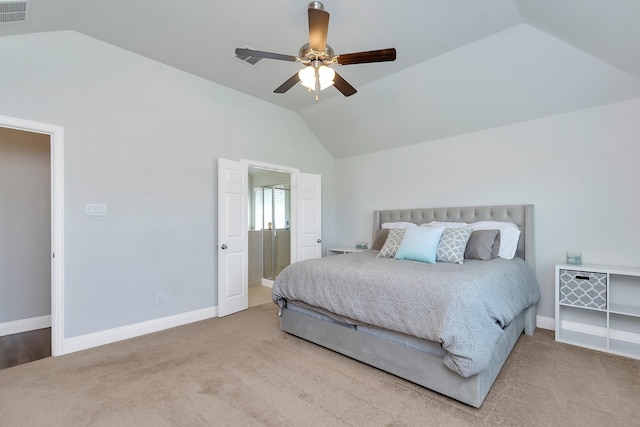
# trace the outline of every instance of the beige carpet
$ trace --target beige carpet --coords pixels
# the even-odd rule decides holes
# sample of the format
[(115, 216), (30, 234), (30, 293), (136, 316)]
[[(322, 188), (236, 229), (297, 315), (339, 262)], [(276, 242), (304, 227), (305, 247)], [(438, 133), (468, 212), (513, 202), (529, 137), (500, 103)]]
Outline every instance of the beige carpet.
[(273, 303), (272, 296), (272, 288), (264, 286), (249, 286), (248, 289), (248, 306), (251, 307), (268, 303)]
[(265, 304), (222, 319), (212, 319), (133, 339), (56, 358), (49, 358), (0, 371), (0, 426), (250, 426), (254, 425), (339, 426), (394, 426), (411, 425), (466, 426), (640, 426), (640, 361), (610, 355), (554, 342), (552, 331), (538, 330), (533, 337), (522, 336), (481, 408), (475, 409), (280, 331), (275, 305)]

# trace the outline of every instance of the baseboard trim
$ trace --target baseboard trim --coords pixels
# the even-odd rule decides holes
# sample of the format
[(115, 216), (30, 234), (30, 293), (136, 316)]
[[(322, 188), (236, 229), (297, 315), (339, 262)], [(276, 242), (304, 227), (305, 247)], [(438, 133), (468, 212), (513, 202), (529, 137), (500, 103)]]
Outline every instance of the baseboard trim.
[(61, 354), (67, 354), (136, 337), (187, 324), (219, 316), (218, 315), (218, 306), (212, 307), (143, 322), (71, 338), (64, 339), (63, 350)]
[(555, 331), (555, 319), (541, 316), (537, 316), (536, 319), (536, 325), (537, 327), (542, 329), (553, 330)]
[[(217, 306), (152, 320), (126, 326), (70, 338), (64, 339), (63, 350), (61, 354), (66, 354), (116, 342), (127, 339), (207, 319), (217, 317), (218, 313)], [(38, 325), (29, 329), (20, 330), (20, 332), (31, 330), (39, 329), (50, 326), (50, 316), (43, 316), (39, 318), (28, 319), (0, 324), (0, 336), (18, 332), (3, 333), (8, 327), (15, 328), (12, 324), (23, 324)], [(555, 319), (541, 316), (536, 316), (536, 326), (542, 329), (555, 330)], [(36, 319), (46, 319), (49, 323), (44, 326), (39, 326), (45, 324), (33, 322)]]
[(0, 336), (3, 336), (35, 330), (51, 327), (51, 315), (42, 316), (0, 323)]

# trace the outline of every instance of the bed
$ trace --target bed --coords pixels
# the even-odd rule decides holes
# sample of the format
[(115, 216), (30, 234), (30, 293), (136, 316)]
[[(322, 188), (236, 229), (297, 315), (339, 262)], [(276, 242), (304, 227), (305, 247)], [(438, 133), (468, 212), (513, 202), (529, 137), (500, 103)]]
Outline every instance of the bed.
[[(513, 260), (497, 258), (489, 261), (465, 260), (463, 264), (436, 263), (432, 264), (378, 257), (379, 252), (374, 250), (294, 263), (283, 271), (274, 283), (273, 300), (279, 305), (280, 325), (282, 330), (380, 369), (477, 408), (481, 406), (509, 354), (522, 333), (530, 335), (534, 332), (539, 291), (535, 277), (533, 238), (533, 205), (489, 206), (388, 210), (373, 211), (373, 237), (375, 241), (383, 224), (403, 222), (419, 225), (436, 221), (441, 223), (495, 221), (515, 224), (521, 232), (514, 242), (515, 256)], [(441, 293), (450, 293), (446, 307), (439, 300)], [(447, 282), (436, 292), (431, 290), (436, 284), (431, 282)], [(506, 307), (492, 307), (494, 300)]]

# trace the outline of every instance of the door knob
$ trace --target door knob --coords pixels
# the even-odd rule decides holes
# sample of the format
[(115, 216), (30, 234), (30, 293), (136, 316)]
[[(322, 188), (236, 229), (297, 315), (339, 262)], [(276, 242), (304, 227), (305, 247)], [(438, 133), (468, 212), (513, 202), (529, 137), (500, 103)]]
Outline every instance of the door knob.
[(318, 238), (317, 243), (321, 243), (322, 241), (323, 240), (319, 239)]
[(226, 244), (222, 244), (221, 247), (222, 250), (227, 249), (227, 245)]

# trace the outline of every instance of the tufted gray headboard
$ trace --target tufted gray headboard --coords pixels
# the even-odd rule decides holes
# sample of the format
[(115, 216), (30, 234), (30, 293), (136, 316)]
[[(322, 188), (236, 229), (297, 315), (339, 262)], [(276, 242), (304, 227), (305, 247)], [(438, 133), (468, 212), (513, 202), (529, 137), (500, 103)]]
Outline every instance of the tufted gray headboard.
[(535, 272), (533, 225), (534, 205), (507, 205), (464, 207), (433, 208), (411, 209), (376, 210), (373, 217), (373, 241), (384, 222), (411, 222), (418, 225), (432, 221), (455, 222), (472, 222), (489, 220), (515, 223), (521, 231), (517, 249), (516, 256), (525, 260)]

